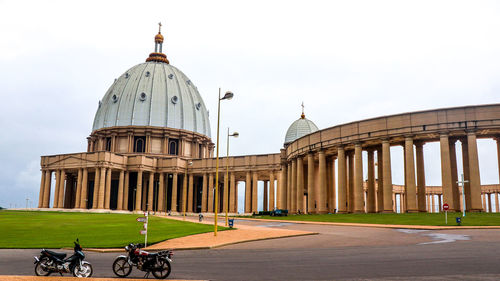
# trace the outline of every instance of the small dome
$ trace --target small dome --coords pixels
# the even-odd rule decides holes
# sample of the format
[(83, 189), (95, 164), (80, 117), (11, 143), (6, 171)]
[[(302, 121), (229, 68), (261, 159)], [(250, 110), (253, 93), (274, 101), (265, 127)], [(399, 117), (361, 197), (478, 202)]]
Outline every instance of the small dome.
[(284, 144), (286, 145), (306, 135), (310, 134), (319, 130), (317, 126), (310, 120), (305, 118), (305, 114), (302, 114), (300, 119), (297, 120), (292, 123), (288, 129), (286, 135)]
[(153, 61), (149, 61), (130, 68), (113, 83), (100, 102), (93, 124), (93, 131), (103, 128), (118, 126), (149, 126), (166, 127), (191, 131), (210, 137), (210, 127), (208, 111), (196, 87), (188, 77), (178, 69), (170, 64)]
[(164, 39), (163, 34), (162, 36), (159, 32), (155, 37), (155, 42), (162, 43), (163, 43)]

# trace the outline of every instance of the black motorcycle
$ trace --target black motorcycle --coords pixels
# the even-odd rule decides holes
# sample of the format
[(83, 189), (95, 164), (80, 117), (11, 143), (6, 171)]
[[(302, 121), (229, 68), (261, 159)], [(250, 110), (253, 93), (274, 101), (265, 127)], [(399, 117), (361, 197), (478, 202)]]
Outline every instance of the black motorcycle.
[(162, 251), (155, 253), (150, 253), (142, 250), (143, 244), (130, 244), (124, 248), (128, 254), (127, 256), (123, 255), (118, 256), (113, 263), (113, 272), (119, 277), (126, 277), (132, 272), (132, 266), (136, 266), (139, 270), (147, 272), (143, 278), (147, 278), (151, 272), (156, 279), (164, 279), (170, 274), (173, 251)]
[(72, 273), (76, 277), (91, 277), (93, 272), (92, 265), (88, 262), (84, 260), (85, 256), (79, 243), (77, 238), (74, 248), (74, 254), (67, 259), (65, 253), (58, 253), (50, 250), (42, 249), (40, 257), (34, 257), (35, 261), (35, 274), (38, 276), (47, 276), (53, 273), (59, 273), (62, 277), (62, 273)]

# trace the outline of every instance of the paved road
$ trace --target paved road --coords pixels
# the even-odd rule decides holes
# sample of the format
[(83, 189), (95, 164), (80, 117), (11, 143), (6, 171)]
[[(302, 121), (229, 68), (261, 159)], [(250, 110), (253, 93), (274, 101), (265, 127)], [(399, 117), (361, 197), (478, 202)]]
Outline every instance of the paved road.
[[(235, 280), (330, 280), (334, 279), (361, 280), (500, 280), (500, 230), (467, 230), (421, 231), (371, 228), (251, 222), (235, 222), (271, 227), (315, 231), (320, 235), (267, 240), (240, 244), (209, 250), (179, 251), (175, 253), (172, 273), (170, 278), (186, 279)], [(33, 275), (32, 256), (38, 254), (39, 250), (0, 250), (0, 274)], [(88, 260), (94, 265), (95, 277), (113, 277), (111, 265), (116, 254), (101, 254), (87, 252)], [(134, 270), (131, 277), (143, 277), (139, 271)]]

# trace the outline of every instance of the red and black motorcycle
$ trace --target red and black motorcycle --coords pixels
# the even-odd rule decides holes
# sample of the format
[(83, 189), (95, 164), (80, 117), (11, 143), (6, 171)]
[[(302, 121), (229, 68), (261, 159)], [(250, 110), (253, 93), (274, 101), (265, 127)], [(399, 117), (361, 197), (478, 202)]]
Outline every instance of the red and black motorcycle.
[(171, 271), (171, 266), (173, 251), (169, 250), (152, 253), (142, 250), (143, 244), (132, 244), (132, 243), (125, 247), (125, 249), (128, 254), (127, 256), (123, 255), (118, 256), (113, 263), (113, 272), (119, 277), (126, 277), (131, 273), (133, 265), (140, 270), (146, 272), (144, 278), (147, 278), (151, 272), (156, 279), (163, 279), (168, 277)]

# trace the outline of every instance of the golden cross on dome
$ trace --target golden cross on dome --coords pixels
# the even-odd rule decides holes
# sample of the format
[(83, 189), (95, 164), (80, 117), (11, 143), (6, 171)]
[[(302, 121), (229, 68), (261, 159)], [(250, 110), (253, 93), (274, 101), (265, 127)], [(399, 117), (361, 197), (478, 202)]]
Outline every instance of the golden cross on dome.
[(161, 32), (161, 26), (162, 26), (161, 22), (158, 23), (159, 27), (159, 35)]
[(305, 118), (304, 109), (304, 102), (302, 102), (301, 107), (302, 107), (302, 111), (301, 118), (304, 119)]

